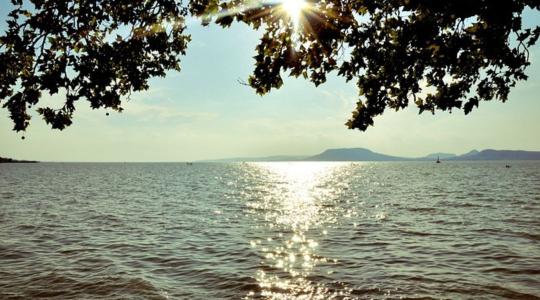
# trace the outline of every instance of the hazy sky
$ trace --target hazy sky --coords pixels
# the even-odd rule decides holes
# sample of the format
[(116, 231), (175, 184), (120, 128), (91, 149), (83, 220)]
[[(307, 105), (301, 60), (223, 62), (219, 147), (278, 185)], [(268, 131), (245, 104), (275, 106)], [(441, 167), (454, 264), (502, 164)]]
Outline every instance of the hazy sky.
[[(132, 95), (131, 101), (123, 104), (125, 111), (120, 114), (113, 112), (108, 117), (105, 110), (91, 110), (86, 100), (78, 103), (73, 125), (63, 131), (51, 130), (39, 116), (34, 116), (23, 141), (20, 134), (14, 132), (6, 109), (0, 109), (0, 156), (47, 161), (183, 161), (244, 156), (261, 156), (285, 154), (315, 154), (328, 148), (343, 147), (363, 147), (387, 154), (407, 156), (421, 156), (434, 152), (464, 153), (472, 149), (511, 149), (540, 150), (540, 49), (538, 45), (531, 49), (530, 58), (532, 64), (528, 70), (529, 80), (521, 83), (513, 90), (507, 103), (495, 101), (480, 103), (479, 109), (466, 116), (460, 111), (418, 115), (417, 109), (412, 107), (400, 112), (387, 111), (383, 116), (375, 119), (375, 125), (366, 132), (347, 129), (344, 124), (349, 117), (358, 99), (354, 81), (347, 83), (336, 77), (330, 77), (327, 83), (317, 88), (306, 80), (289, 78), (281, 89), (261, 98), (249, 87), (237, 83), (250, 75), (254, 62), (252, 58), (260, 34), (239, 23), (225, 30), (213, 25), (205, 28), (191, 21), (188, 25), (193, 38), (186, 55), (182, 60), (182, 72), (169, 72), (166, 78), (152, 79), (149, 91)], [(38, 107), (48, 103), (61, 103), (65, 99), (60, 95), (45, 97)], [(4, 17), (9, 6), (5, 0), (0, 5), (0, 29), (5, 28)], [(539, 23), (540, 16), (529, 12), (525, 21), (529, 24)]]

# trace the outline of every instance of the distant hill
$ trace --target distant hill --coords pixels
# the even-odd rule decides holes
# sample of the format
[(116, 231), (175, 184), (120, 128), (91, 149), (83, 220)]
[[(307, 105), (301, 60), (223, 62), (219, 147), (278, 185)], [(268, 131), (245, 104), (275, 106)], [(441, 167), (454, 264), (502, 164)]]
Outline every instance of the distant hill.
[(319, 154), (311, 156), (289, 156), (285, 155), (279, 156), (255, 157), (247, 157), (233, 158), (214, 160), (207, 160), (211, 162), (251, 162), (262, 161), (266, 162), (275, 161), (435, 161), (438, 157), (442, 160), (448, 161), (487, 160), (540, 160), (540, 151), (497, 150), (488, 149), (480, 151), (474, 150), (458, 156), (450, 153), (434, 153), (418, 158), (411, 158), (387, 155), (375, 152), (365, 148), (339, 148), (335, 149), (329, 149)]
[(468, 152), (459, 156), (462, 159), (476, 155), (480, 152), (476, 150), (472, 150)]
[(17, 160), (9, 158), (0, 157), (0, 163), (37, 163), (37, 161), (31, 161), (21, 160)]
[(400, 161), (411, 160), (413, 159), (387, 155), (374, 152), (368, 149), (362, 148), (341, 148), (339, 149), (329, 149), (317, 155), (309, 157), (303, 160), (314, 161)]
[(463, 155), (451, 159), (453, 160), (540, 160), (540, 151), (533, 151), (511, 150), (499, 150), (487, 149), (479, 152), (475, 150)]
[(349, 149), (330, 149), (325, 151), (320, 154), (306, 158), (305, 160), (316, 161), (427, 161), (436, 160), (438, 156), (442, 160), (456, 161), (477, 160), (540, 160), (540, 151), (505, 150), (495, 150), (489, 149), (480, 151), (474, 150), (458, 156), (454, 154), (446, 153), (433, 153), (421, 158), (412, 158), (393, 156), (377, 153), (365, 148), (351, 148)]

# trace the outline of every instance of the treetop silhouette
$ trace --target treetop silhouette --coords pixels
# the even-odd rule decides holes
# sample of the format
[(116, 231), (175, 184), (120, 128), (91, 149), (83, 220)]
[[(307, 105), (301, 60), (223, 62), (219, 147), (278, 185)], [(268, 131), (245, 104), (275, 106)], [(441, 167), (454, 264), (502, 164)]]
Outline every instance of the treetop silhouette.
[(71, 124), (76, 101), (87, 100), (92, 108), (111, 108), (121, 112), (121, 102), (133, 92), (148, 89), (148, 79), (164, 75), (167, 70), (180, 70), (180, 59), (188, 47), (190, 36), (185, 33), (187, 17), (199, 17), (205, 25), (213, 22), (227, 28), (234, 22), (243, 22), (262, 33), (255, 55), (255, 69), (246, 83), (262, 95), (282, 86), (284, 76), (304, 77), (318, 86), (332, 73), (356, 82), (359, 92), (359, 101), (346, 125), (350, 128), (365, 130), (373, 124), (373, 119), (388, 109), (401, 110), (413, 102), (422, 111), (463, 109), (466, 115), (482, 101), (495, 99), (507, 101), (510, 90), (518, 81), (527, 79), (525, 71), (529, 64), (529, 48), (536, 43), (540, 35), (540, 26), (525, 28), (521, 22), (524, 9), (540, 10), (540, 2), (536, 0), (495, 1), (479, 0), (432, 1), (424, 0), (378, 0), (324, 1), (285, 0), (279, 1), (161, 0), (11, 0), (13, 8), (7, 19), (8, 30), (0, 37), (0, 104), (9, 111), (16, 131), (25, 131), (31, 118), (27, 111), (38, 104), (43, 93), (55, 94), (64, 89), (66, 95), (62, 108), (38, 107), (37, 111), (52, 128), (63, 129)]

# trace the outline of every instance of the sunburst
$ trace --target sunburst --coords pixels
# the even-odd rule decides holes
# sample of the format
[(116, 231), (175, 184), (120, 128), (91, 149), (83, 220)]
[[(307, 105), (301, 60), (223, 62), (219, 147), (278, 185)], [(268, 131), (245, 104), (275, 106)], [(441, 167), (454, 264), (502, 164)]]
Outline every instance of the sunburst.
[(308, 7), (308, 3), (304, 0), (282, 0), (281, 3), (281, 7), (284, 12), (288, 15), (292, 22), (295, 30), (299, 30), (299, 27), (301, 19), (303, 13)]
[(305, 19), (309, 14), (313, 19), (314, 13), (317, 10), (311, 0), (244, 0), (233, 6), (215, 13), (200, 16), (204, 23), (208, 23), (213, 19), (217, 19), (232, 16), (254, 10), (261, 10), (251, 17), (268, 17), (269, 15), (283, 20), (291, 25), (290, 29), (292, 29), (291, 36), (292, 42), (296, 44), (300, 38), (303, 31), (310, 30), (309, 24), (305, 24)]

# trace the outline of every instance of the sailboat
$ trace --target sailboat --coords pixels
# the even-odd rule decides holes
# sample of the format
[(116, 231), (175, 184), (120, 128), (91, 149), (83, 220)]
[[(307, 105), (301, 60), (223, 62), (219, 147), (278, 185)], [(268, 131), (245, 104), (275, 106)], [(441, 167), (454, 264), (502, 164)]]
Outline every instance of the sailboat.
[(438, 155), (436, 162), (437, 163), (441, 163), (440, 158), (439, 160), (439, 156)]

